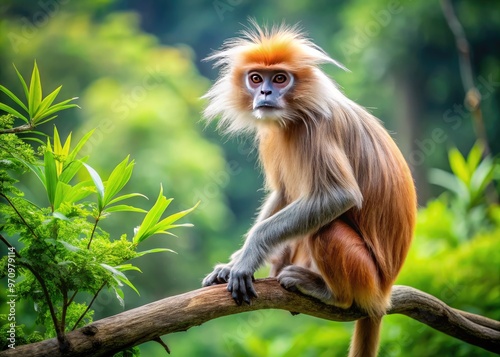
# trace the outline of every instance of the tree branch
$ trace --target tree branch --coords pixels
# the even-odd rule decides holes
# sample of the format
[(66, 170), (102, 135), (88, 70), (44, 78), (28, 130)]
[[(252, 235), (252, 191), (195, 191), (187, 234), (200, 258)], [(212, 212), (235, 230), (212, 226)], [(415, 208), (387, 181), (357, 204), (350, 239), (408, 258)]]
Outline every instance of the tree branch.
[(0, 129), (0, 134), (19, 133), (32, 130), (36, 127), (33, 124), (29, 123), (30, 124), (26, 124), (11, 128), (4, 129)]
[[(311, 315), (320, 318), (336, 321), (352, 321), (366, 316), (355, 307), (345, 310), (324, 304), (317, 300), (284, 290), (274, 278), (255, 281), (255, 287), (259, 297), (253, 300), (251, 305), (237, 306), (231, 298), (224, 284), (200, 289), (164, 299), (97, 321), (80, 329), (68, 333), (66, 337), (70, 345), (69, 351), (61, 354), (56, 338), (28, 345), (19, 346), (12, 350), (0, 352), (0, 356), (21, 356), (25, 357), (60, 356), (107, 356), (129, 347), (153, 340), (158, 340), (159, 336), (188, 329), (219, 317), (262, 309), (279, 309)], [(392, 307), (387, 314), (404, 314), (449, 335), (493, 352), (500, 353), (500, 322), (451, 308), (433, 296), (407, 286), (394, 286), (392, 297)]]

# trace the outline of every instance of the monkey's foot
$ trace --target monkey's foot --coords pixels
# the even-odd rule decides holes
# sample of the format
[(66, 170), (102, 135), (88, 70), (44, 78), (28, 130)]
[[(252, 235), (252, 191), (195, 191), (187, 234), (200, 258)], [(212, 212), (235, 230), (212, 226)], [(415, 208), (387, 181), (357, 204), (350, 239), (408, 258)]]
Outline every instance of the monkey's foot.
[(318, 299), (327, 304), (332, 304), (333, 300), (333, 295), (323, 279), (319, 274), (315, 273), (308, 269), (294, 265), (288, 265), (278, 274), (277, 279), (282, 287), (290, 291), (298, 291), (304, 294)]
[(228, 282), (231, 269), (232, 266), (229, 264), (219, 264), (214, 267), (214, 270), (203, 279), (202, 284), (203, 287), (219, 284), (223, 284)]

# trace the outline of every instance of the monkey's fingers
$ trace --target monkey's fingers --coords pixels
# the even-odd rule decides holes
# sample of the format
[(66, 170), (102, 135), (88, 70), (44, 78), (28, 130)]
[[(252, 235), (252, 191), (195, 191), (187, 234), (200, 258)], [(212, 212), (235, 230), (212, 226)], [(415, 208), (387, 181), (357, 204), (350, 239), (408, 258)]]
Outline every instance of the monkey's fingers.
[(227, 289), (230, 293), (231, 291), (231, 296), (239, 307), (242, 303), (243, 298), (240, 292), (240, 282), (238, 278), (230, 278), (228, 284)]
[(221, 283), (225, 283), (229, 281), (230, 271), (230, 269), (224, 268), (219, 271), (217, 275), (217, 280)]
[(241, 305), (243, 301), (250, 305), (252, 297), (257, 297), (257, 294), (253, 286), (253, 274), (234, 274), (229, 278), (227, 290), (231, 292), (232, 297), (238, 305)]
[(212, 286), (213, 285), (222, 284), (226, 282), (225, 280), (223, 281), (218, 278), (218, 274), (216, 272), (212, 272), (203, 279), (202, 283), (202, 287)]
[(251, 277), (247, 277), (246, 281), (246, 285), (248, 293), (248, 295), (251, 299), (252, 297), (256, 298), (258, 297), (257, 293), (254, 288), (254, 284), (253, 283), (255, 280), (253, 275), (249, 276)]

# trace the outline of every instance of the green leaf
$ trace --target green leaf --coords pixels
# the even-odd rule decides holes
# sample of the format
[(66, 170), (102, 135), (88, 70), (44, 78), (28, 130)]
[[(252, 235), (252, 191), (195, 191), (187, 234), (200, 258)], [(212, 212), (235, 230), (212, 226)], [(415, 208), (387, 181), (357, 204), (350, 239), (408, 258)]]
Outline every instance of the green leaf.
[(123, 307), (125, 306), (124, 299), (124, 295), (123, 290), (117, 287), (113, 286), (113, 291), (114, 289), (117, 298), (121, 306)]
[(151, 235), (150, 231), (153, 226), (160, 220), (161, 216), (169, 205), (173, 199), (167, 199), (163, 195), (163, 188), (161, 185), (159, 195), (156, 202), (146, 215), (144, 219), (136, 233), (133, 239), (133, 243), (139, 243)]
[(54, 198), (53, 209), (56, 210), (58, 209), (61, 203), (67, 201), (67, 197), (70, 192), (72, 191), (72, 187), (64, 182), (58, 181), (56, 185), (55, 195)]
[(29, 123), (29, 119), (25, 116), (20, 113), (14, 109), (2, 103), (0, 103), (0, 110), (2, 110), (12, 115), (17, 118), (21, 119), (27, 123)]
[(69, 182), (83, 166), (83, 162), (79, 160), (75, 161), (71, 161), (68, 165), (64, 167), (59, 177), (59, 180), (66, 183), (70, 183)]
[(191, 208), (171, 215), (159, 222), (152, 228), (156, 233), (165, 231), (166, 230), (173, 228), (184, 226), (184, 227), (191, 226), (193, 225), (187, 224), (182, 225), (172, 226), (172, 222), (173, 223), (185, 216), (197, 208), (200, 203), (199, 201), (196, 205)]
[(62, 261), (58, 263), (56, 264), (60, 266), (71, 265), (77, 265), (74, 261), (66, 260), (64, 261)]
[(148, 199), (147, 196), (144, 195), (139, 193), (130, 193), (132, 194), (127, 194), (120, 196), (117, 197), (111, 200), (108, 204), (109, 205), (134, 197), (142, 197)]
[(124, 274), (115, 268), (110, 266), (109, 265), (104, 263), (100, 263), (100, 267), (101, 266), (105, 269), (109, 271), (113, 276), (116, 275), (120, 275), (124, 277), (127, 277)]
[(37, 138), (33, 137), (22, 137), (22, 140), (25, 141), (33, 141), (41, 145), (45, 145), (45, 143), (41, 140)]
[(24, 165), (37, 176), (37, 177), (43, 185), (46, 188), (45, 177), (43, 170), (40, 167), (33, 164), (27, 162), (21, 158), (17, 157), (15, 159), (20, 162)]
[(69, 221), (69, 220), (65, 215), (60, 212), (55, 211), (52, 213), (52, 217), (53, 216), (57, 219), (63, 220), (65, 221)]
[[(62, 156), (62, 147), (58, 131), (57, 130), (56, 126), (54, 126), (54, 130), (53, 141), (54, 142), (53, 147), (53, 153), (58, 156)], [(58, 177), (62, 171), (62, 169), (63, 163), (58, 160), (56, 160), (56, 165), (57, 171)]]
[(494, 163), (491, 157), (486, 157), (478, 166), (472, 175), (470, 183), (471, 198), (472, 204), (477, 204), (480, 199), (486, 195), (485, 192), (486, 188), (491, 182), (493, 180), (495, 169)]
[(69, 243), (62, 240), (58, 240), (57, 242), (61, 244), (68, 250), (72, 252), (76, 252), (81, 250), (81, 249)]
[(70, 162), (75, 160), (76, 156), (81, 149), (89, 139), (92, 135), (93, 134), (95, 130), (95, 128), (84, 135), (80, 140), (73, 150), (68, 154), (67, 161)]
[(56, 104), (46, 110), (40, 115), (37, 117), (36, 124), (40, 124), (48, 121), (50, 120), (42, 120), (45, 118), (63, 110), (76, 107), (80, 107), (76, 104), (66, 104), (73, 100), (78, 99), (78, 97), (73, 97), (75, 98), (72, 98)]
[(137, 271), (142, 273), (142, 271), (137, 267), (131, 264), (123, 264), (121, 265), (115, 266), (114, 268), (118, 270), (123, 272), (124, 271), (131, 271), (129, 270)]
[(449, 149), (449, 160), (451, 169), (454, 174), (463, 182), (468, 185), (470, 181), (470, 173), (465, 159), (460, 152), (455, 148)]
[(72, 252), (76, 252), (80, 250), (82, 250), (81, 249), (67, 242), (62, 240), (58, 240), (50, 238), (46, 239), (44, 241), (52, 245), (62, 244), (60, 245), (62, 245), (68, 250)]
[(36, 125), (40, 125), (48, 122), (56, 118), (57, 116), (55, 115), (46, 119), (37, 121), (36, 124)]
[(154, 248), (156, 249), (152, 249), (140, 252), (137, 252), (134, 258), (142, 257), (143, 256), (149, 254), (163, 252), (169, 252), (177, 254), (176, 252), (170, 249), (164, 248)]
[(37, 117), (42, 115), (45, 110), (50, 107), (50, 106), (53, 102), (57, 96), (62, 87), (63, 86), (60, 86), (57, 88), (51, 93), (42, 100), (33, 118), (35, 123), (36, 123), (37, 119)]
[(431, 169), (429, 172), (429, 182), (436, 185), (440, 186), (455, 193), (462, 201), (468, 204), (471, 198), (467, 187), (464, 182), (454, 175), (450, 173), (443, 170), (437, 169)]
[(132, 212), (147, 213), (147, 211), (146, 210), (131, 206), (127, 205), (115, 205), (117, 206), (113, 206), (105, 208), (104, 212), (110, 213), (113, 212), (120, 212), (127, 211)]
[(13, 65), (15, 69), (17, 75), (22, 85), (26, 100), (29, 100), (29, 93), (28, 88), (26, 82), (20, 73), (15, 65)]
[(35, 60), (34, 67), (32, 73), (29, 91), (28, 98), (28, 110), (30, 118), (34, 118), (36, 112), (41, 102), (42, 96), (42, 91), (39, 71)]
[(114, 278), (124, 283), (132, 289), (140, 296), (140, 294), (138, 290), (130, 281), (125, 275), (119, 276), (117, 274)]
[(129, 156), (127, 156), (121, 163), (117, 165), (110, 175), (106, 183), (106, 193), (104, 197), (104, 206), (108, 205), (112, 199), (127, 183), (130, 179), (134, 165), (134, 161), (129, 163)]
[[(58, 111), (65, 109), (65, 108), (70, 102), (75, 100), (79, 98), (77, 97), (73, 97), (68, 99), (67, 99), (57, 103), (52, 106), (51, 105), (51, 109)], [(69, 104), (70, 107), (80, 107), (76, 104)], [(61, 109), (62, 108), (64, 109)]]
[(71, 132), (68, 136), (63, 146), (56, 126), (54, 126), (54, 148), (53, 152), (57, 155), (64, 156), (62, 157), (66, 157), (68, 156), (71, 142)]
[(66, 195), (64, 201), (70, 203), (75, 203), (81, 200), (89, 195), (94, 192), (96, 191), (91, 189), (95, 187), (93, 181), (89, 180), (88, 181), (84, 181), (79, 183), (72, 187), (70, 191), (66, 193)]
[(45, 178), (45, 185), (49, 201), (52, 208), (54, 209), (55, 198), (58, 179), (57, 175), (56, 162), (53, 154), (50, 148), (50, 141), (44, 154)]
[(137, 289), (121, 271), (119, 271), (120, 266), (116, 267), (112, 267), (106, 264), (102, 263), (100, 265), (107, 270), (111, 272), (114, 279), (120, 284), (120, 282), (124, 283), (134, 290), (138, 295), (140, 295)]
[(0, 85), (0, 91), (4, 92), (10, 98), (16, 103), (24, 110), (27, 112), (28, 112), (28, 108), (26, 106), (17, 96), (4, 86)]
[(104, 187), (103, 183), (99, 175), (92, 167), (85, 163), (82, 164), (86, 167), (97, 190), (98, 200), (98, 206), (100, 213), (103, 209), (104, 189)]
[(473, 173), (476, 169), (481, 161), (482, 155), (484, 151), (483, 145), (478, 141), (474, 145), (470, 151), (467, 158), (467, 165), (470, 173)]

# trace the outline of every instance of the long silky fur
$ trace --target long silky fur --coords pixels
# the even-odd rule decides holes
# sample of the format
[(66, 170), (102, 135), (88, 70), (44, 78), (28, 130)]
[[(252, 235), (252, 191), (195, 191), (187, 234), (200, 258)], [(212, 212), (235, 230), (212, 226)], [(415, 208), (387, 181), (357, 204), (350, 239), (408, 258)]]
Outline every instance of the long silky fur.
[[(351, 351), (352, 355), (368, 351), (361, 345), (365, 336), (371, 336), (368, 348), (371, 352), (367, 356), (376, 355), (381, 317), (388, 307), (391, 288), (402, 266), (412, 239), (416, 210), (416, 194), (410, 170), (396, 145), (379, 120), (344, 95), (333, 81), (318, 68), (322, 64), (329, 63), (344, 68), (302, 34), (297, 27), (278, 26), (266, 31), (253, 22), (253, 28), (245, 31), (241, 37), (227, 41), (220, 50), (209, 57), (220, 70), (220, 77), (204, 97), (210, 101), (203, 114), (208, 121), (220, 117), (219, 127), (227, 133), (254, 133), (259, 146), (260, 157), (266, 174), (266, 186), (272, 191), (285, 189), (288, 203), (335, 185), (360, 193), (356, 205), (341, 217), (365, 243), (366, 258), (373, 262), (375, 268), (360, 272), (344, 287), (353, 291), (347, 302), (356, 304), (367, 311), (372, 319), (358, 323)], [(287, 107), (272, 119), (252, 112), (252, 100), (244, 85), (244, 77), (248, 70), (277, 69), (292, 72), (297, 82), (287, 101)], [(319, 259), (332, 260), (332, 267), (338, 257), (322, 255)], [(349, 260), (343, 268), (349, 270)], [(305, 243), (300, 249), (309, 249)]]

